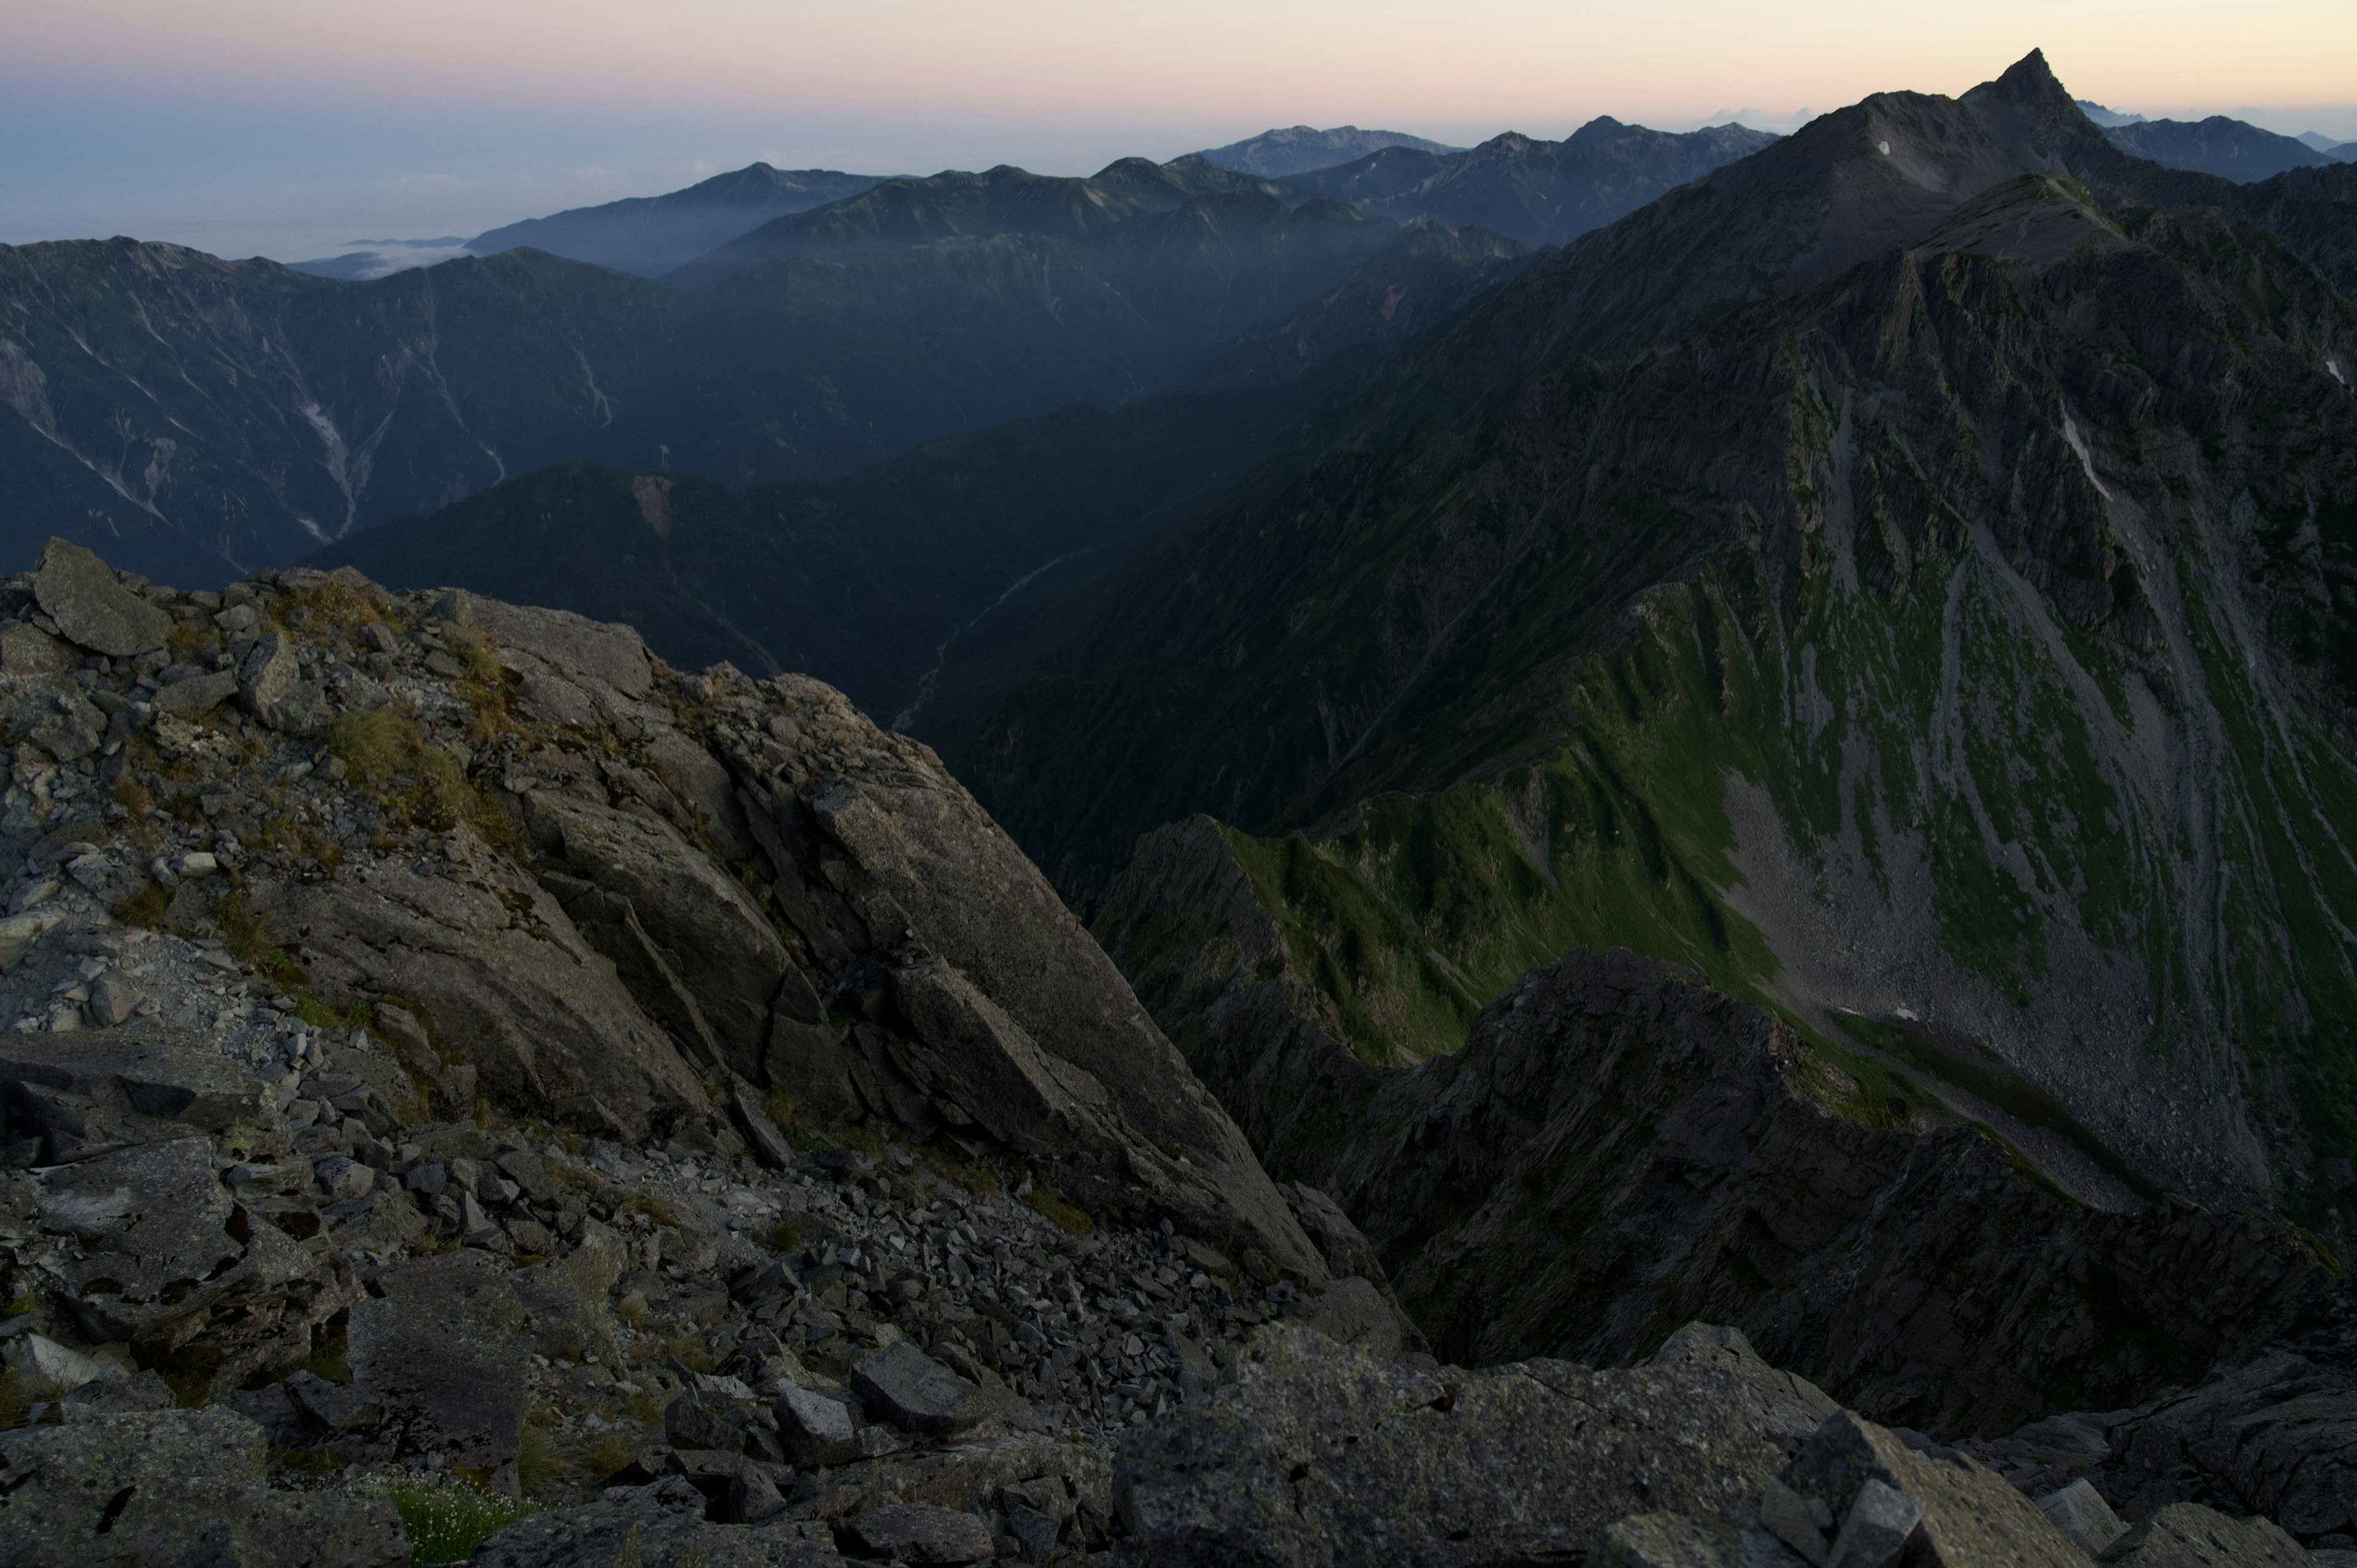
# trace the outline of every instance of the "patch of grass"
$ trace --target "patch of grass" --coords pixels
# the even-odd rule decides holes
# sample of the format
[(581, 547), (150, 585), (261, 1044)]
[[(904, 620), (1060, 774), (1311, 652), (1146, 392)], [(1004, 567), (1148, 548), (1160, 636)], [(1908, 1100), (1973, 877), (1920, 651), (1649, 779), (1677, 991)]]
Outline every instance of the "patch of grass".
[(548, 1496), (562, 1486), (565, 1467), (562, 1455), (555, 1441), (539, 1425), (528, 1420), (521, 1434), (518, 1464), (518, 1482), (525, 1497), (535, 1498)]
[(632, 1463), (638, 1455), (636, 1447), (617, 1433), (608, 1435), (593, 1453), (590, 1460), (591, 1467), (599, 1480), (605, 1480)]
[(1048, 1219), (1068, 1234), (1083, 1237), (1092, 1234), (1096, 1227), (1092, 1218), (1083, 1210), (1065, 1200), (1049, 1187), (1035, 1179), (1030, 1189), (1021, 1199), (1022, 1203)]
[(11, 1317), (32, 1312), (39, 1304), (40, 1296), (37, 1290), (28, 1288), (19, 1292), (0, 1307), (0, 1317)]
[(986, 1167), (967, 1161), (948, 1149), (935, 1145), (925, 1150), (926, 1158), (939, 1176), (980, 1199), (996, 1196), (1001, 1188), (996, 1174)]
[(790, 1220), (780, 1220), (764, 1239), (763, 1244), (775, 1252), (791, 1253), (801, 1250), (802, 1241), (798, 1232)]
[(783, 1135), (790, 1146), (803, 1154), (820, 1154), (834, 1146), (827, 1139), (799, 1122), (797, 1097), (780, 1088), (771, 1088), (764, 1097), (764, 1112)]
[(317, 640), (339, 640), (356, 647), (356, 635), (361, 627), (384, 620), (379, 607), (365, 595), (339, 582), (283, 594), (274, 607), (274, 618), (281, 626), (292, 626), (298, 612), (307, 612), (299, 622), (306, 636)]
[(317, 1028), (347, 1028), (364, 1027), (373, 1019), (373, 1010), (368, 1003), (355, 1002), (341, 1005), (333, 1004), (308, 992), (296, 994), (296, 1016)]
[(538, 1511), (536, 1505), (519, 1499), (498, 1496), (464, 1480), (400, 1480), (383, 1484), (380, 1491), (395, 1508), (412, 1544), (414, 1563), (446, 1564), (464, 1562), (482, 1541), (500, 1529)]
[(658, 1425), (662, 1423), (666, 1401), (659, 1391), (651, 1388), (641, 1388), (639, 1391), (629, 1396), (625, 1405), (625, 1413), (634, 1420), (651, 1425)]
[(676, 1215), (665, 1198), (658, 1194), (640, 1194), (632, 1196), (623, 1206), (622, 1213), (643, 1214), (650, 1221), (658, 1226), (676, 1227), (679, 1223)]
[(328, 1323), (315, 1337), (311, 1353), (301, 1364), (300, 1369), (332, 1383), (347, 1386), (353, 1379), (347, 1359), (347, 1317), (339, 1313)]
[(204, 621), (176, 623), (167, 635), (167, 647), (177, 661), (187, 660), (199, 648), (209, 643), (218, 643), (218, 631)]
[(343, 760), (355, 777), (371, 783), (388, 779), (411, 765), (426, 749), (411, 714), (405, 707), (390, 703), (374, 709), (341, 714), (329, 725), (323, 739), (324, 748)]
[(151, 879), (136, 891), (124, 896), (115, 902), (113, 911), (115, 919), (124, 926), (154, 929), (164, 925), (170, 897), (160, 885)]
[(193, 1409), (207, 1402), (211, 1396), (214, 1380), (224, 1357), (217, 1348), (192, 1343), (180, 1348), (154, 1368), (172, 1391), (177, 1406)]
[(17, 1369), (11, 1368), (0, 1373), (0, 1431), (16, 1430), (26, 1424), (33, 1403), (47, 1396), (35, 1380), (27, 1378)]
[(242, 888), (226, 894), (215, 909), (225, 950), (285, 992), (293, 992), (308, 983), (309, 974), (287, 950), (276, 944), (264, 924), (249, 911)]

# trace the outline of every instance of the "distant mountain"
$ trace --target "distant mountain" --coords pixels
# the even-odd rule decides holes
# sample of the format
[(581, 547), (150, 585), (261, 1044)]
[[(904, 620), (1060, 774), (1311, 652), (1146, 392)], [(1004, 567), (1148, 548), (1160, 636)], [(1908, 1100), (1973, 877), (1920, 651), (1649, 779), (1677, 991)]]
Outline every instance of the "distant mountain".
[[(2357, 682), (2357, 600), (2337, 574), (2357, 553), (2357, 310), (2317, 272), (2355, 165), (2295, 171), (2254, 187), (2160, 167), (2113, 146), (2035, 56), (1959, 97), (1879, 93), (1548, 253), (1389, 360), (1329, 418), (1327, 456), (1276, 497), (1242, 499), (1139, 565), (1073, 638), (952, 750), (952, 765), (1080, 908), (1113, 908), (1139, 835), (1191, 817), (1203, 857), (1126, 885), (1208, 900), (1209, 918), (1134, 929), (1122, 961), (1177, 978), (1141, 993), (1244, 1126), (1297, 1125), (1303, 1180), (1340, 1135), (1288, 1053), (1319, 1029), (1370, 1064), (1448, 1052), (1516, 975), (1576, 946), (1624, 944), (1779, 1007), (1857, 1066), (1867, 1046), (2007, 1106), (2153, 1187), (2276, 1200), (2324, 1224), (2356, 1202), (2356, 888), (2357, 782), (2346, 761)], [(2256, 191), (2310, 236), (2289, 242), (2221, 211)], [(1448, 1146), (1459, 1124), (1439, 1113), (1410, 1136)]]
[[(293, 558), (378, 519), (434, 510), (515, 475), (571, 459), (702, 475), (726, 484), (828, 478), (877, 463), (928, 439), (1088, 402), (1109, 407), (1178, 388), (1267, 381), (1354, 343), (1403, 339), (1455, 291), (1497, 276), (1518, 248), (1491, 238), (1419, 239), (1335, 201), (1297, 201), (1198, 159), (1174, 173), (1119, 165), (1098, 183), (977, 176), (1014, 209), (951, 203), (961, 222), (1001, 231), (910, 244), (930, 231), (837, 211), (818, 232), (826, 259), (785, 254), (690, 291), (524, 249), (350, 285), (131, 240), (0, 247), (0, 465), (11, 502), (0, 515), (0, 556), (28, 561), (51, 532), (102, 544), (124, 566), (199, 584)], [(1104, 222), (1028, 221), (1018, 209), (1071, 199)], [(1299, 308), (1330, 295), (1340, 304), (1310, 319)], [(1466, 261), (1433, 270), (1436, 242)]]
[(859, 194), (886, 177), (819, 170), (780, 170), (760, 162), (663, 196), (632, 199), (565, 211), (490, 230), (466, 242), (466, 250), (481, 256), (527, 247), (649, 277), (660, 276), (780, 216), (803, 211)]
[(2077, 105), (2092, 122), (2100, 127), (2110, 128), (2145, 124), (2145, 116), (2115, 111), (2089, 100), (2075, 100)]
[(2297, 138), (2281, 135), (2227, 116), (2212, 116), (2199, 122), (2147, 121), (2109, 128), (2106, 133), (2115, 146), (2168, 167), (2202, 172), (2244, 184), (2292, 170), (2334, 160)]
[(1265, 219), (1313, 199), (1189, 155), (1161, 166), (1143, 158), (1123, 158), (1088, 177), (1039, 176), (1008, 165), (980, 172), (947, 171), (927, 177), (896, 177), (822, 208), (771, 220), (666, 275), (666, 281), (683, 287), (699, 286), (763, 262), (791, 259), (839, 259), (879, 251), (1017, 235), (1093, 245), (1123, 230), (1125, 245), (1153, 250), (1173, 236), (1151, 220), (1176, 218), (1179, 233), (1200, 228), (1204, 214), (1195, 204), (1209, 200)]
[(421, 240), (360, 240), (350, 242), (356, 248), (338, 256), (285, 263), (291, 270), (309, 275), (342, 281), (368, 281), (410, 268), (435, 264), (466, 252), (467, 241), (457, 235)]
[(1733, 124), (1683, 134), (1662, 133), (1600, 116), (1562, 141), (1542, 141), (1510, 132), (1463, 153), (1439, 155), (1409, 147), (1384, 148), (1353, 163), (1286, 179), (1286, 190), (1348, 200), (1364, 211), (1402, 220), (1429, 219), (1453, 225), (1479, 225), (1530, 244), (1559, 243), (1613, 221), (1668, 191), (1771, 144), (1775, 135)]
[(388, 584), (466, 586), (632, 624), (672, 662), (693, 669), (723, 658), (758, 674), (797, 669), (828, 679), (895, 726), (943, 745), (987, 710), (1082, 618), (1098, 590), (1183, 522), (1189, 504), (1219, 482), (1257, 468), (1289, 477), (1324, 448), (1311, 414), (1350, 387), (1376, 352), (1442, 318), (1518, 266), (1523, 249), (1496, 236), (1420, 226), (1372, 257), (1340, 285), (1259, 328), (1201, 374), (1201, 385), (1235, 390), (1148, 398), (1110, 413), (1085, 405), (927, 443), (891, 461), (824, 483), (776, 483), (735, 489), (682, 474), (635, 474), (576, 462), (506, 482), (424, 517), (401, 517), (355, 532), (314, 558), (322, 567), (350, 563)]
[(1350, 163), (1386, 148), (1402, 147), (1430, 154), (1446, 154), (1458, 150), (1439, 143), (1397, 132), (1346, 126), (1318, 130), (1304, 124), (1268, 131), (1251, 138), (1194, 154), (1229, 169), (1266, 177), (1282, 177)]

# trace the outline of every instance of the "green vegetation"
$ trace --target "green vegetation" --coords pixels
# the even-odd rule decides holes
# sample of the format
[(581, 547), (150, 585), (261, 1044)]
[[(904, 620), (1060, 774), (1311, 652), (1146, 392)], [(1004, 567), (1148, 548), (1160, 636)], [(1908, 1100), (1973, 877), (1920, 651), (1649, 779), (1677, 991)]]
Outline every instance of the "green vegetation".
[(1054, 1189), (1035, 1179), (1021, 1202), (1069, 1234), (1084, 1237), (1093, 1233), (1096, 1228), (1094, 1219), (1083, 1210), (1063, 1199)]
[(393, 1504), (411, 1541), (414, 1564), (462, 1563), (488, 1535), (539, 1510), (530, 1502), (496, 1495), (471, 1482), (457, 1478), (436, 1479), (407, 1478), (382, 1483), (382, 1494)]

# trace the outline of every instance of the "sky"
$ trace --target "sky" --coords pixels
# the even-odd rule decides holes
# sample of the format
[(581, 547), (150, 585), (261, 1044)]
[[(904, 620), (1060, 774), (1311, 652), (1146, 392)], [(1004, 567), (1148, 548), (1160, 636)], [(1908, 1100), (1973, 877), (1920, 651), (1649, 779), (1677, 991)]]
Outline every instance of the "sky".
[(0, 0), (0, 243), (125, 234), (286, 261), (337, 254), (361, 241), (465, 236), (527, 216), (672, 188), (754, 161), (888, 174), (1011, 163), (1046, 173), (1089, 173), (1121, 155), (1165, 158), (1293, 123), (1388, 127), (1464, 145), (1505, 130), (1559, 136), (1599, 113), (1674, 131), (1730, 119), (1777, 131), (1880, 89), (1960, 92), (2040, 46), (2075, 95), (2155, 118), (2229, 113), (2275, 130), (2357, 139), (2357, 6), (2349, 0), (1993, 0), (1951, 7), (1689, 0), (1675, 7), (1523, 0)]

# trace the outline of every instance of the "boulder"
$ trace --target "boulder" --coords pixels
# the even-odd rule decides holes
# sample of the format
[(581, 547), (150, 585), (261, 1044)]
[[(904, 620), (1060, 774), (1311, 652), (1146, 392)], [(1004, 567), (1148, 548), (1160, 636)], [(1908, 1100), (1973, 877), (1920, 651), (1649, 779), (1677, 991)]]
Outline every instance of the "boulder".
[(837, 1568), (841, 1562), (824, 1523), (778, 1521), (751, 1527), (706, 1522), (706, 1497), (685, 1478), (673, 1477), (646, 1486), (608, 1487), (594, 1503), (539, 1513), (492, 1533), (467, 1559), (470, 1568)]
[(2199, 1504), (2175, 1503), (2161, 1508), (2126, 1534), (2104, 1558), (2115, 1568), (2319, 1568), (2309, 1553), (2279, 1525), (2263, 1517), (2233, 1519)]
[(993, 1412), (993, 1402), (985, 1393), (903, 1339), (863, 1359), (855, 1369), (852, 1384), (869, 1413), (880, 1415), (906, 1432), (952, 1434), (971, 1429)]
[(2093, 1477), (2132, 1520), (2174, 1502), (2222, 1498), (2243, 1510), (2272, 1519), (2298, 1535), (2357, 1534), (2357, 1372), (2285, 1350), (2262, 1356), (2186, 1393), (2138, 1410), (2112, 1424), (2106, 1437), (2111, 1455)]
[(791, 1383), (780, 1390), (774, 1407), (779, 1436), (788, 1458), (798, 1466), (813, 1466), (840, 1464), (856, 1453), (856, 1429), (848, 1409), (842, 1402)]
[(87, 549), (53, 536), (45, 548), (33, 583), (36, 598), (67, 640), (102, 655), (125, 658), (164, 647), (171, 628), (170, 616), (123, 585), (104, 562)]
[(1817, 1499), (1838, 1522), (1827, 1568), (1883, 1568), (1910, 1546), (1923, 1568), (1975, 1568), (1999, 1563), (2010, 1568), (2084, 1568), (2084, 1554), (2029, 1499), (1989, 1469), (1969, 1459), (1934, 1458), (1912, 1450), (1892, 1433), (1844, 1410), (1829, 1417), (1803, 1443), (1781, 1479), (1804, 1499)]
[(12, 622), (0, 627), (0, 673), (27, 677), (62, 674), (81, 666), (81, 659), (72, 648), (27, 622)]
[(1458, 1368), (1425, 1370), (1378, 1359), (1291, 1325), (1261, 1329), (1214, 1401), (1137, 1431), (1120, 1455), (1115, 1496), (1127, 1525), (1156, 1563), (1459, 1564), (1572, 1558), (1587, 1552), (1609, 1524), (1635, 1513), (1668, 1511), (1714, 1518), (1732, 1498), (1756, 1497), (1785, 1462), (1756, 1389), (1723, 1368), (1692, 1362), (1603, 1371), (1543, 1359), (1470, 1372)]
[(709, 1100), (665, 1032), (644, 1015), (604, 957), (582, 939), (563, 908), (520, 867), (476, 843), (464, 877), (422, 874), (407, 862), (379, 862), (357, 876), (308, 885), (287, 879), (254, 882), (248, 894), (254, 913), (301, 948), (317, 983), (346, 994), (394, 994), (424, 1004), (437, 1032), (477, 1070), (479, 1090), (490, 1098), (590, 1131), (640, 1136), (658, 1120), (709, 1113)]
[(153, 698), (157, 712), (182, 716), (208, 711), (240, 693), (240, 680), (235, 673), (224, 671), (192, 674), (160, 687)]
[(480, 1251), (464, 1251), (403, 1263), (378, 1275), (375, 1284), (384, 1294), (360, 1301), (350, 1311), (347, 1358), (355, 1391), (375, 1401), (402, 1429), (401, 1452), (404, 1456), (439, 1455), (448, 1466), (486, 1477), (492, 1487), (512, 1492), (526, 1404), (530, 1341), (523, 1336), (528, 1315), (505, 1275)]
[(983, 1520), (971, 1514), (927, 1504), (898, 1504), (874, 1509), (847, 1521), (845, 1533), (865, 1554), (910, 1565), (963, 1564), (988, 1560), (994, 1553), (992, 1532)]
[(2065, 1487), (2036, 1499), (2039, 1509), (2052, 1523), (2091, 1556), (2101, 1555), (2128, 1530), (2093, 1485), (2083, 1477)]
[(411, 1545), (390, 1502), (333, 1488), (285, 1492), (265, 1484), (265, 1437), (260, 1425), (224, 1408), (90, 1415), (67, 1422), (0, 1434), (0, 1559), (18, 1568), (178, 1568), (197, 1564), (270, 1564), (276, 1568), (391, 1568), (410, 1562)]
[(517, 606), (458, 592), (449, 596), (450, 618), (486, 631), (496, 643), (529, 653), (573, 679), (586, 677), (630, 697), (646, 696), (652, 685), (652, 671), (643, 641), (633, 628), (623, 624), (597, 622), (567, 611)]

